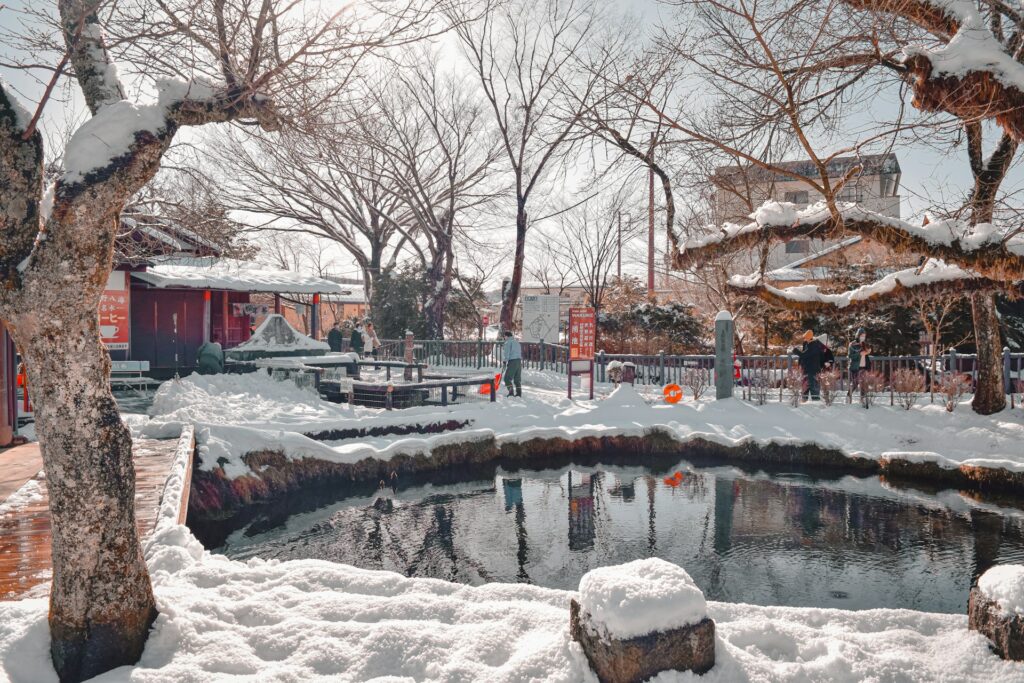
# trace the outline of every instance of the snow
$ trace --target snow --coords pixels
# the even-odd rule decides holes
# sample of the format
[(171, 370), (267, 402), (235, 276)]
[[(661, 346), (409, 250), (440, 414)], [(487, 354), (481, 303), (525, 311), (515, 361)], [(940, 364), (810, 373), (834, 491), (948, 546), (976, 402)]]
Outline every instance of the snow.
[(590, 623), (616, 639), (627, 639), (652, 633), (673, 630), (701, 622), (707, 615), (705, 597), (690, 576), (681, 568), (660, 558), (647, 558), (616, 566), (595, 569), (582, 576), (579, 587), (581, 609), (590, 615)]
[(1024, 616), (1024, 565), (997, 565), (987, 570), (978, 580), (979, 591), (988, 598), (996, 602), (1004, 614), (1014, 616)]
[(316, 340), (298, 331), (280, 314), (271, 314), (253, 331), (250, 339), (229, 350), (228, 355), (250, 352), (262, 352), (267, 353), (301, 351), (328, 351), (331, 347), (325, 342)]
[(290, 271), (256, 266), (248, 262), (230, 259), (219, 259), (213, 262), (193, 259), (159, 264), (148, 267), (146, 271), (132, 273), (133, 277), (159, 288), (183, 288), (210, 289), (251, 292), (298, 293), (312, 294), (317, 293), (346, 295), (351, 292), (349, 287), (326, 279)]
[[(844, 220), (881, 223), (935, 245), (957, 246), (967, 252), (1004, 243), (1010, 253), (1024, 256), (1024, 235), (1012, 235), (1013, 226), (1001, 227), (990, 224), (980, 224), (973, 226), (964, 221), (953, 219), (938, 220), (926, 225), (919, 225), (879, 214), (852, 203), (840, 203), (837, 207)], [(784, 202), (768, 201), (752, 214), (753, 221), (741, 226), (729, 224), (702, 237), (688, 240), (684, 248), (698, 248), (726, 241), (740, 235), (778, 228), (823, 223), (831, 218), (827, 204), (821, 201), (799, 210), (796, 205)]]
[(715, 316), (715, 321), (732, 321), (734, 316), (728, 311), (722, 310)]
[(64, 183), (71, 184), (82, 182), (90, 172), (106, 167), (113, 161), (129, 153), (138, 136), (147, 133), (158, 137), (167, 127), (167, 109), (159, 104), (140, 105), (126, 100), (120, 100), (103, 106), (90, 118), (78, 127), (67, 144), (64, 155)]
[(911, 288), (944, 282), (973, 279), (980, 275), (955, 265), (947, 264), (939, 260), (932, 259), (927, 262), (923, 268), (915, 267), (891, 273), (872, 283), (847, 291), (833, 294), (821, 292), (818, 285), (804, 285), (781, 288), (762, 283), (759, 275), (737, 275), (730, 277), (729, 284), (734, 287), (743, 288), (751, 288), (761, 285), (769, 292), (777, 296), (791, 301), (804, 302), (816, 302), (833, 305), (842, 308), (895, 291), (897, 287)]
[[(495, 583), (472, 587), (430, 579), (411, 579), (392, 572), (365, 570), (318, 560), (241, 562), (208, 553), (185, 527), (162, 522), (145, 549), (160, 613), (138, 664), (113, 670), (99, 679), (106, 683), (227, 680), (292, 681), (452, 681), (596, 683), (582, 652), (569, 636), (568, 600), (583, 595), (522, 584)], [(708, 602), (707, 613), (716, 623), (716, 666), (703, 676), (666, 671), (654, 679), (657, 683), (763, 681), (938, 681), (979, 682), (1024, 680), (1024, 665), (1002, 660), (989, 651), (985, 637), (968, 630), (966, 616), (882, 609), (857, 612), (829, 609), (769, 607)], [(46, 598), (0, 603), (0, 679), (14, 683), (50, 683), (56, 679), (49, 661)]]
[(31, 479), (0, 503), (0, 516), (31, 503), (37, 502), (43, 499), (42, 489), (38, 481), (34, 479)]
[(15, 116), (15, 124), (22, 131), (26, 130), (31, 122), (32, 116), (14, 93), (12, 88), (6, 80), (0, 77), (0, 88), (9, 105)]

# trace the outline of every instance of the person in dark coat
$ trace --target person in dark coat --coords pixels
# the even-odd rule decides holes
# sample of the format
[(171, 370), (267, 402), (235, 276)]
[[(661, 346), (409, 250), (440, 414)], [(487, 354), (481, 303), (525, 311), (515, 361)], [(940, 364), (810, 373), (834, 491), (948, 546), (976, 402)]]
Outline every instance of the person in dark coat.
[(327, 342), (332, 352), (339, 352), (342, 350), (343, 342), (343, 335), (336, 321), (331, 328), (327, 335)]
[(820, 392), (817, 375), (822, 370), (826, 357), (826, 347), (821, 341), (815, 338), (813, 331), (808, 330), (803, 334), (804, 341), (800, 349), (794, 348), (791, 353), (797, 356), (806, 380), (803, 396), (804, 401), (809, 398), (816, 401), (820, 399)]
[(361, 356), (365, 348), (363, 332), (364, 331), (363, 326), (360, 324), (353, 329), (350, 340), (351, 350)]

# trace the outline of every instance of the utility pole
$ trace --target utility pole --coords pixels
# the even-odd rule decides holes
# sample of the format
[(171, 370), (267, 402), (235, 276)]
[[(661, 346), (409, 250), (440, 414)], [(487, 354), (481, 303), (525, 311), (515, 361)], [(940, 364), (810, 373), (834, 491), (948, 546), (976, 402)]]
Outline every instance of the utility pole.
[(621, 210), (617, 214), (618, 222), (617, 245), (617, 277), (619, 281), (621, 281), (622, 273), (621, 269), (622, 261), (622, 230)]
[[(655, 296), (654, 243), (654, 212), (655, 208), (654, 195), (654, 174), (653, 169), (649, 168), (649, 194), (648, 217), (648, 276), (647, 291), (648, 299), (653, 300)], [(650, 145), (650, 158), (653, 159), (655, 140), (655, 133), (652, 131)]]

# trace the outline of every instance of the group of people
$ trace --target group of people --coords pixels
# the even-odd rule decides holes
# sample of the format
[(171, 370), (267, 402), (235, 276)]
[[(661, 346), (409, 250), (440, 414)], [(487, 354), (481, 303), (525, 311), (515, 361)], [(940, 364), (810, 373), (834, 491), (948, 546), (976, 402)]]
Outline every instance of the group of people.
[[(352, 328), (349, 340), (350, 350), (362, 356), (368, 355), (376, 359), (382, 346), (374, 327), (374, 323), (367, 321), (358, 323)], [(341, 329), (338, 322), (335, 321), (327, 335), (327, 342), (332, 352), (340, 352), (344, 344), (344, 334)]]
[[(810, 330), (805, 330), (803, 337), (803, 344), (799, 347), (792, 349), (791, 354), (796, 355), (805, 379), (802, 400), (820, 400), (820, 386), (818, 374), (825, 370), (829, 370), (834, 366), (835, 358), (831, 349)], [(850, 380), (853, 387), (858, 385), (862, 374), (868, 366), (868, 358), (872, 351), (867, 342), (866, 330), (859, 328), (854, 341), (849, 345), (848, 350)]]

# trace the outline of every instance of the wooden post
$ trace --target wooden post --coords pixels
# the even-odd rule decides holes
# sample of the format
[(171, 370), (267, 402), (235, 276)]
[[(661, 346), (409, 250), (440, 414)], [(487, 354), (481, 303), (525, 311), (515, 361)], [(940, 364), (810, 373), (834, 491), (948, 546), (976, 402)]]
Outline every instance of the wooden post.
[(278, 293), (274, 293), (274, 314), (281, 314), (281, 295)]
[(411, 381), (413, 376), (412, 369), (412, 365), (414, 362), (414, 335), (411, 330), (407, 330), (405, 335), (404, 350), (404, 360), (407, 365), (404, 371), (404, 377), (406, 381)]
[(732, 398), (734, 381), (732, 360), (733, 350), (734, 321), (732, 315), (727, 311), (720, 311), (716, 317), (715, 322), (715, 374), (716, 396), (717, 400)]

